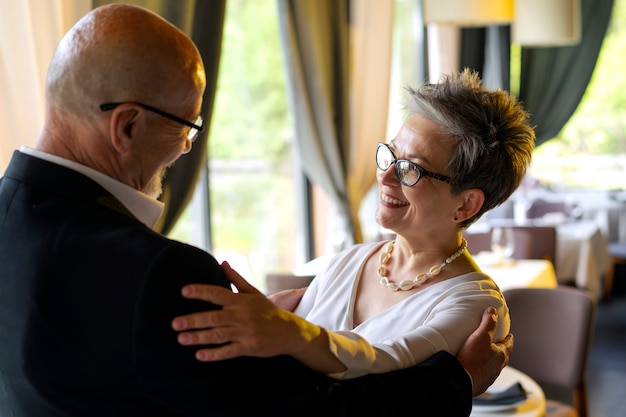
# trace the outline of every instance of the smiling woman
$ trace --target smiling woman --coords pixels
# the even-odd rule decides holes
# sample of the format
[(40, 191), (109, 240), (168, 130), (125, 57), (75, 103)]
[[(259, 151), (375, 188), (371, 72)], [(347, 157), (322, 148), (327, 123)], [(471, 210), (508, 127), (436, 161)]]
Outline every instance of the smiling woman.
[[(180, 317), (174, 320), (176, 330), (183, 330), (178, 341), (183, 344), (221, 343), (221, 348), (207, 349), (200, 347), (196, 358), (208, 361), (242, 355), (264, 355), (270, 352), (291, 356), (313, 369), (339, 379), (354, 378), (367, 373), (381, 373), (408, 367), (441, 350), (455, 354), (487, 308), (493, 307), (498, 319), (493, 339), (502, 341), (510, 330), (507, 304), (495, 282), (481, 271), (467, 251), (462, 232), (488, 209), (505, 201), (520, 183), (530, 162), (535, 136), (525, 109), (514, 97), (504, 91), (485, 87), (476, 72), (466, 70), (443, 77), (437, 84), (425, 83), (416, 88), (408, 87), (403, 102), (407, 118), (391, 141), (371, 150), (378, 153), (376, 177), (379, 193), (375, 219), (382, 226), (397, 234), (390, 240), (352, 245), (334, 256), (301, 295), (293, 292), (273, 294), (270, 303), (225, 265), (226, 275), (240, 291), (223, 299), (209, 287), (198, 285), (187, 287), (185, 296), (212, 301), (225, 306), (223, 311), (212, 311)], [(229, 311), (248, 311), (246, 320), (235, 319)], [(284, 328), (286, 337), (278, 339), (272, 336), (276, 328)], [(312, 325), (315, 331), (302, 331)]]

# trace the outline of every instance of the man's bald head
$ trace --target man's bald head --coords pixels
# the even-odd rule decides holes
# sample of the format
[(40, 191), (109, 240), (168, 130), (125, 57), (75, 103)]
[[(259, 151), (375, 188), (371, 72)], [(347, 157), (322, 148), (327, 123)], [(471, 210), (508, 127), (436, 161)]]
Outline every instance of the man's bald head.
[(192, 91), (204, 91), (205, 75), (200, 55), (192, 41), (180, 30), (159, 16), (143, 8), (121, 4), (110, 4), (93, 10), (79, 21), (66, 35), (58, 46), (50, 65), (46, 86), (46, 97), (51, 106), (81, 116), (98, 111), (99, 104), (107, 102), (139, 101), (166, 108), (192, 106), (197, 100)]

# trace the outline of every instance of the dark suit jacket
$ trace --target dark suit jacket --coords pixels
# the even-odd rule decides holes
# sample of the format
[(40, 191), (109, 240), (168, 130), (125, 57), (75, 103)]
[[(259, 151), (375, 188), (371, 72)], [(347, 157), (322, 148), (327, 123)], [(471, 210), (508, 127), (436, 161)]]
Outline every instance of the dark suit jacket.
[(200, 363), (194, 359), (194, 348), (180, 346), (169, 324), (176, 315), (207, 309), (209, 304), (183, 299), (179, 293), (184, 284), (194, 282), (228, 285), (216, 260), (206, 252), (159, 235), (136, 220), (103, 188), (78, 172), (17, 152), (0, 182), (0, 416), (35, 417), (62, 416), (183, 416), (290, 415), (350, 415), (400, 412), (415, 415), (460, 416), (469, 414), (471, 399), (469, 378), (458, 362), (448, 354), (438, 354), (426, 363), (408, 370), (338, 382), (312, 372), (287, 356), (266, 359), (243, 358), (213, 363)]

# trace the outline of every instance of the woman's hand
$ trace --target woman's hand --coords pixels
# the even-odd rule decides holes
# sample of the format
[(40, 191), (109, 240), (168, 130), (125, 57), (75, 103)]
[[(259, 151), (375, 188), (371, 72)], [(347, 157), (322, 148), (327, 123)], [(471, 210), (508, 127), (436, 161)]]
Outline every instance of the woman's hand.
[[(290, 355), (315, 371), (329, 373), (345, 371), (345, 367), (330, 351), (328, 335), (325, 330), (277, 306), (232, 269), (227, 263), (222, 263), (226, 275), (239, 292), (234, 293), (223, 287), (203, 284), (193, 284), (183, 287), (182, 293), (185, 298), (203, 300), (222, 306), (222, 310), (213, 310), (176, 317), (172, 322), (173, 329), (181, 332), (178, 337), (179, 344), (186, 345), (217, 344), (222, 346), (199, 349), (196, 353), (196, 358), (201, 361), (214, 361), (243, 356), (270, 357), (283, 354)], [(284, 300), (299, 300), (298, 291), (284, 293)]]
[(514, 346), (514, 336), (510, 333), (501, 341), (497, 343), (492, 342), (497, 322), (497, 310), (492, 307), (484, 310), (480, 325), (468, 338), (457, 354), (457, 358), (472, 377), (473, 385), (473, 396), (479, 395), (484, 392), (495, 380), (499, 375), (502, 369), (508, 364), (509, 358)]
[(306, 287), (302, 288), (294, 289), (288, 289), (277, 292), (268, 296), (267, 298), (280, 308), (293, 312), (298, 305), (300, 301), (306, 290)]

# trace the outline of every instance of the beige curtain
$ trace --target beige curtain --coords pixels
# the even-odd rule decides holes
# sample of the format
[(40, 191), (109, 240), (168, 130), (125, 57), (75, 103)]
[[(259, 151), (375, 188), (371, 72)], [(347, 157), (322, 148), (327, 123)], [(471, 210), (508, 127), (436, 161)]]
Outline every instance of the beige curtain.
[(66, 31), (81, 17), (91, 9), (91, 0), (0, 0), (0, 89), (1, 93), (0, 98), (0, 174), (4, 173), (12, 153), (22, 145), (33, 146), (43, 125), (44, 109), (44, 87), (47, 68), (56, 46)]
[(353, 243), (353, 228), (349, 216), (345, 156), (349, 154), (349, 131), (350, 127), (349, 112), (349, 0), (278, 0), (281, 35), (291, 109), (295, 123), (294, 155), (299, 160), (306, 176), (310, 182), (320, 187), (328, 197), (331, 205), (327, 221), (326, 252), (335, 252)]
[(362, 240), (358, 211), (361, 201), (375, 179), (374, 144), (386, 135), (393, 0), (279, 0), (279, 7), (283, 44), (296, 132), (295, 146), (305, 172), (310, 181), (323, 189), (332, 203), (328, 221), (327, 251), (336, 251)]
[(389, 86), (391, 66), (393, 11), (393, 0), (352, 0), (351, 8), (350, 49), (351, 53), (350, 68), (350, 112), (351, 116), (350, 147), (351, 151), (347, 159), (347, 185), (350, 215), (354, 225), (354, 240), (358, 243), (363, 241), (363, 235), (359, 220), (359, 208), (364, 197), (375, 182), (376, 168), (374, 161), (375, 146), (377, 142), (386, 140), (386, 136), (389, 100)]

